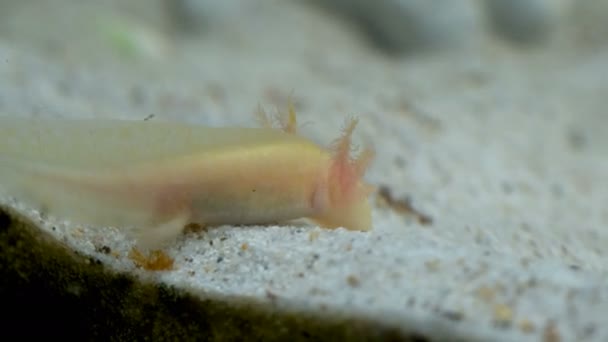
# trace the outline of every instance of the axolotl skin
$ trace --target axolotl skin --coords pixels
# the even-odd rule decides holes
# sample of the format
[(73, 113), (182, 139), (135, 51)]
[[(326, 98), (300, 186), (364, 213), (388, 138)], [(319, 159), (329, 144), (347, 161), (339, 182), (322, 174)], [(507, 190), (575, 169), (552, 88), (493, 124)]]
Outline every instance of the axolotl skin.
[(124, 228), (136, 238), (140, 247), (148, 248), (159, 247), (177, 237), (189, 223), (211, 226), (226, 224), (265, 224), (307, 217), (322, 227), (365, 231), (371, 229), (371, 212), (368, 196), (372, 188), (362, 180), (372, 156), (368, 149), (355, 158), (351, 157), (351, 136), (357, 123), (355, 119), (349, 119), (341, 137), (329, 148), (324, 148), (297, 134), (295, 113), (290, 106), (289, 115), (277, 128), (263, 111), (260, 116), (263, 126), (258, 128), (226, 127), (209, 127), (175, 122), (98, 119), (53, 119), (0, 117), (0, 187), (16, 198), (31, 202), (55, 216), (62, 216), (75, 223)]

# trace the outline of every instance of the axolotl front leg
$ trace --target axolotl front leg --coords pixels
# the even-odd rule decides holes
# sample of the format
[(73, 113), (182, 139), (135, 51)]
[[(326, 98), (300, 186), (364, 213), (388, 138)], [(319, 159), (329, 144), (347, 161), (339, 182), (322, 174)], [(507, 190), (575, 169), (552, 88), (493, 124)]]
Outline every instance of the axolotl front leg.
[(156, 249), (162, 247), (166, 242), (174, 240), (177, 237), (182, 233), (185, 227), (191, 220), (191, 215), (189, 211), (186, 210), (178, 212), (172, 217), (162, 222), (159, 221), (151, 223), (146, 230), (137, 230), (135, 234), (136, 236), (138, 246), (145, 249)]

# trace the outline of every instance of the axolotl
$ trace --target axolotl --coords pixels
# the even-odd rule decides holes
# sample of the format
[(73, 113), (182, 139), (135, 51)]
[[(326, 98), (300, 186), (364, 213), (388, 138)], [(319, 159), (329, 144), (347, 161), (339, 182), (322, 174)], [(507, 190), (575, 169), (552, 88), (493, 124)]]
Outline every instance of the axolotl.
[(134, 237), (140, 247), (155, 248), (165, 244), (178, 236), (189, 223), (210, 226), (226, 224), (239, 225), (273, 223), (306, 217), (322, 227), (365, 231), (371, 229), (371, 209), (367, 198), (373, 188), (362, 179), (372, 158), (371, 150), (366, 149), (356, 157), (351, 156), (351, 137), (358, 120), (352, 118), (347, 121), (342, 134), (331, 147), (325, 148), (298, 134), (295, 112), (290, 105), (288, 116), (272, 118), (259, 111), (262, 127), (213, 127), (156, 120), (144, 121), (113, 119), (68, 119), (0, 117), (0, 186), (12, 196), (32, 203), (56, 216), (61, 216), (75, 223), (123, 228)]

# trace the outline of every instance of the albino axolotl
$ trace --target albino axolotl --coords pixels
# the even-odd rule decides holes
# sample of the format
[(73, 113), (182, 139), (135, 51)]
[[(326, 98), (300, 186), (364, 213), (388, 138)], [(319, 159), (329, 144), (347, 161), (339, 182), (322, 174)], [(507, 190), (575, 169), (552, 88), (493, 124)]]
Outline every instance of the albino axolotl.
[(357, 119), (349, 119), (342, 135), (330, 148), (324, 148), (297, 134), (295, 112), (290, 106), (289, 115), (273, 128), (273, 121), (261, 110), (260, 117), (264, 125), (259, 128), (225, 127), (210, 127), (174, 122), (101, 119), (63, 119), (0, 117), (0, 186), (10, 195), (43, 208), (55, 216), (62, 216), (76, 223), (124, 228), (136, 238), (139, 246), (146, 248), (158, 247), (178, 236), (189, 222), (207, 226), (226, 224), (263, 224), (307, 217), (322, 227), (365, 231), (371, 229), (371, 212), (368, 196), (373, 188), (362, 180), (373, 153), (366, 150), (355, 158), (351, 157), (351, 136), (357, 123)]

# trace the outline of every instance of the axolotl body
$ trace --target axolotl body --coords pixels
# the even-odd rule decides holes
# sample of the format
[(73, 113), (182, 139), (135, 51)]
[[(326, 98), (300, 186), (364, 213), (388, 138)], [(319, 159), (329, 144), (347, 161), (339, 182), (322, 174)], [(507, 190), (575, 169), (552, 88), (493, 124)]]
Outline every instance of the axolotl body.
[(295, 112), (290, 108), (290, 117), (279, 127), (273, 127), (267, 116), (261, 116), (264, 127), (254, 128), (232, 127), (209, 127), (175, 122), (96, 119), (0, 118), (0, 186), (16, 197), (31, 201), (52, 214), (64, 216), (73, 222), (124, 228), (133, 233), (142, 247), (156, 247), (178, 236), (189, 222), (209, 226), (228, 224), (263, 224), (307, 217), (325, 228), (343, 227), (347, 229), (364, 231), (371, 229), (371, 211), (368, 199), (371, 187), (362, 180), (372, 155), (367, 149), (356, 158), (351, 157), (351, 136), (357, 121), (349, 120), (342, 135), (330, 148), (325, 148), (296, 133)]

